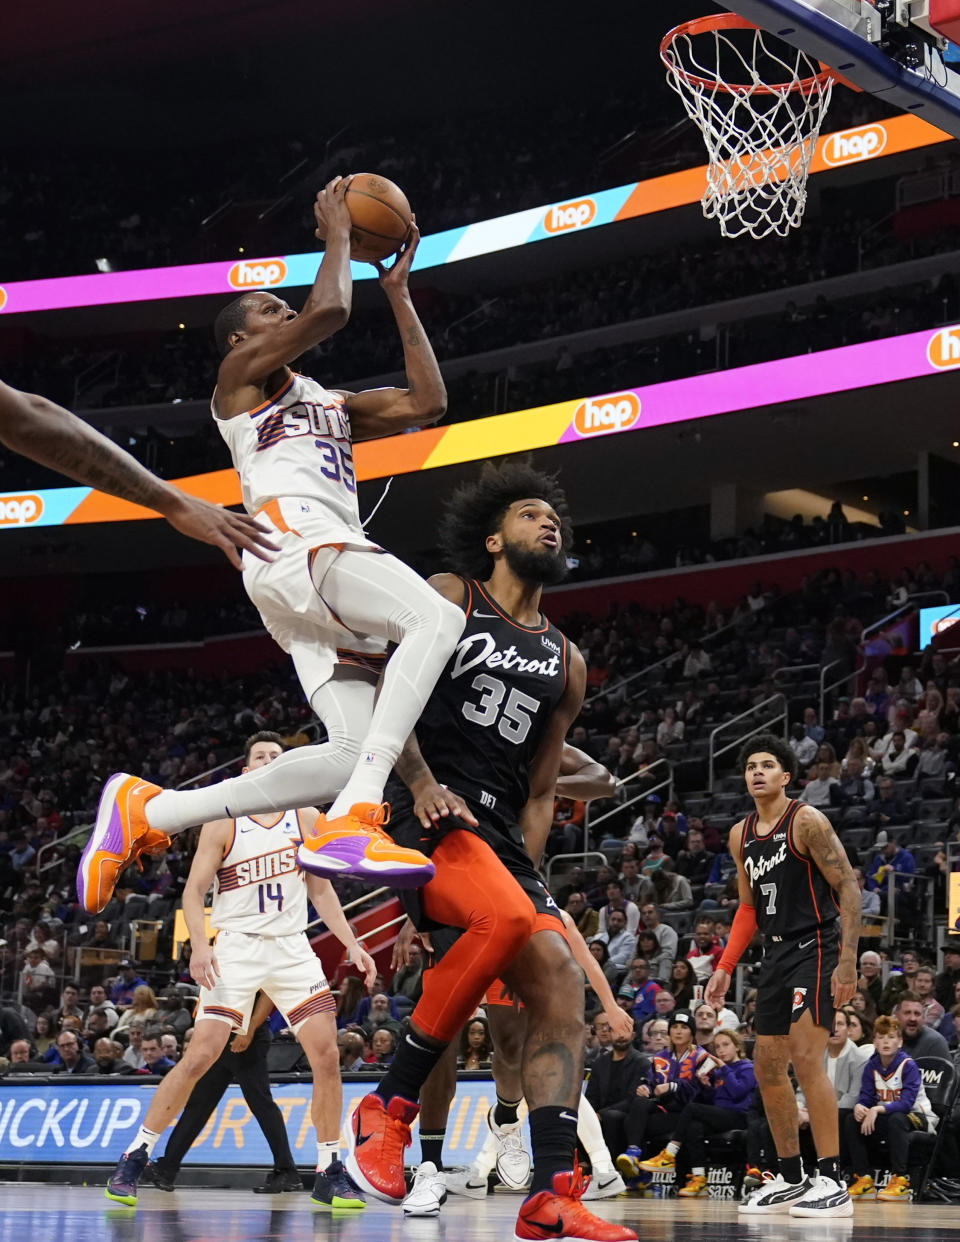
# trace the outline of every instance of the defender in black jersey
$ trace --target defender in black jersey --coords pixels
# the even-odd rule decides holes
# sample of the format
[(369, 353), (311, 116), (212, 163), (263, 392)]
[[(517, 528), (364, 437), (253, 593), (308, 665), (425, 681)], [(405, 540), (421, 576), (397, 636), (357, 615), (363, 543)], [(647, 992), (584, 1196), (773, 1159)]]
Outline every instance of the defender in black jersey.
[[(426, 829), (414, 812), (415, 797), (403, 781), (392, 779), (386, 795), (391, 807), (391, 831), (395, 840), (430, 855), (448, 832), (466, 829), (485, 840), (532, 900), (537, 912), (561, 920), (526, 847), (520, 820), (529, 799), (529, 772), (568, 686), (570, 650), (566, 637), (544, 617), (534, 626), (523, 625), (507, 615), (477, 579), (459, 579), (459, 601), (467, 617), (462, 637), (429, 698), (415, 733), (421, 759), (437, 783), (460, 796), (473, 813), (474, 821), (440, 816)], [(437, 926), (420, 909), (419, 891), (408, 892), (402, 901), (419, 930), (434, 931)], [(399, 767), (409, 775), (418, 764), (409, 747)], [(449, 598), (457, 594), (457, 581), (446, 583)]]
[(437, 874), (420, 890), (420, 907), (428, 924), (462, 929), (439, 962), (424, 972), (423, 994), (411, 1016), (411, 1027), (382, 1082), (357, 1107), (350, 1121), (347, 1168), (354, 1181), (380, 1199), (399, 1203), (405, 1196), (402, 1158), (421, 1085), (496, 977), (501, 976), (528, 1011), (523, 1077), (534, 1156), (532, 1190), (519, 1211), (524, 1237), (586, 1238), (604, 1242), (629, 1242), (636, 1234), (593, 1217), (580, 1203), (583, 1186), (574, 1160), (584, 1041), (582, 977), (532, 860), (539, 860), (552, 822), (554, 795), (565, 736), (580, 709), (585, 686), (584, 658), (540, 613), (542, 585), (563, 578), (570, 531), (564, 519), (565, 501), (555, 479), (521, 465), (486, 466), (478, 482), (461, 489), (451, 500), (443, 533), (452, 572), (431, 578), (432, 586), (466, 611), (466, 627), (396, 767), (410, 794), (391, 789), (391, 830), (429, 850)]
[[(846, 855), (827, 818), (813, 807), (787, 797), (786, 789), (796, 773), (796, 755), (782, 739), (764, 733), (749, 740), (740, 753), (740, 763), (755, 810), (731, 829), (728, 845), (737, 867), (740, 902), (727, 947), (705, 993), (708, 1003), (721, 1005), (737, 961), (758, 928), (764, 941), (757, 997), (755, 1065), (757, 1079), (780, 1161), (780, 1175), (751, 1196), (739, 1209), (748, 1214), (777, 1212), (812, 1218), (852, 1215), (852, 1203), (840, 1178), (837, 1102), (824, 1068), (824, 1056), (835, 1009), (848, 1002), (856, 989), (860, 904), (859, 889)], [(797, 1104), (787, 1071), (790, 1061), (805, 1094), (821, 1175), (813, 1182), (804, 1179), (799, 1150)]]

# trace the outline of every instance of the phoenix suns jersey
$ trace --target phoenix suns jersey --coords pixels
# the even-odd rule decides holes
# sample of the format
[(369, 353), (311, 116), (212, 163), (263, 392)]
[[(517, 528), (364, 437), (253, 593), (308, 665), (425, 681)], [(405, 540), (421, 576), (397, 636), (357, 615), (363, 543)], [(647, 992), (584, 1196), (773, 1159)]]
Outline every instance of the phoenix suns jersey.
[(286, 936), (305, 931), (307, 921), (307, 900), (304, 876), (297, 866), (296, 855), (302, 836), (298, 812), (291, 810), (278, 815), (266, 826), (251, 817), (239, 817), (233, 821), (233, 835), (230, 845), (216, 874), (210, 921), (215, 929), (253, 933), (266, 937)]
[(741, 858), (751, 886), (758, 927), (767, 941), (790, 942), (834, 926), (839, 914), (839, 906), (834, 892), (812, 859), (801, 853), (794, 839), (794, 823), (797, 813), (807, 804), (792, 799), (771, 833), (757, 835), (758, 814), (753, 811), (744, 822), (741, 843)]
[(421, 751), (436, 779), (464, 795), (477, 808), (502, 821), (514, 822), (528, 798), (528, 770), (567, 684), (569, 657), (567, 638), (544, 617), (537, 627), (523, 626), (504, 613), (477, 581), (466, 582), (462, 606), (467, 616), (464, 631), (428, 701), (415, 730)]
[(255, 513), (271, 501), (288, 497), (318, 502), (323, 515), (314, 513), (314, 520), (326, 518), (334, 534), (354, 535), (362, 543), (366, 543), (359, 516), (350, 422), (342, 394), (331, 392), (310, 377), (292, 373), (286, 383), (266, 401), (249, 412), (224, 420), (216, 415), (216, 392), (210, 404), (215, 422), (228, 447), (241, 482), (243, 502), (249, 513)]

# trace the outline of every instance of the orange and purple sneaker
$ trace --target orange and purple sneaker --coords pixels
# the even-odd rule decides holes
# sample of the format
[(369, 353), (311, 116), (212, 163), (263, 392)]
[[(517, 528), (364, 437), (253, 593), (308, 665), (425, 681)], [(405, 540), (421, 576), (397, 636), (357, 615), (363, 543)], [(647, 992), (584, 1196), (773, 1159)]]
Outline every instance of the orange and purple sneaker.
[(164, 832), (149, 827), (144, 811), (147, 800), (162, 791), (159, 786), (127, 773), (121, 772), (112, 775), (103, 788), (92, 833), (83, 850), (77, 872), (77, 891), (81, 907), (92, 915), (103, 910), (112, 896), (120, 874), (144, 853), (159, 853), (170, 847), (170, 837)]
[(398, 846), (382, 828), (389, 820), (389, 806), (385, 804), (355, 803), (346, 815), (331, 820), (320, 814), (312, 831), (306, 833), (298, 851), (297, 860), (302, 870), (327, 878), (342, 875), (352, 875), (380, 881), (394, 888), (415, 888), (426, 884), (435, 874), (435, 865), (421, 851)]

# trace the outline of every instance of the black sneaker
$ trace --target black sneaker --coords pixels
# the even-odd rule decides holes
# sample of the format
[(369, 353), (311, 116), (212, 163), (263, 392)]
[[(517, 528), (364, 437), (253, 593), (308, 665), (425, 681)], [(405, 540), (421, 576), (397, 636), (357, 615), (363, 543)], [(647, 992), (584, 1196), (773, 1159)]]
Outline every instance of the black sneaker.
[(341, 1209), (362, 1209), (366, 1206), (363, 1194), (353, 1183), (339, 1160), (333, 1160), (325, 1171), (317, 1171), (313, 1190), (311, 1196), (311, 1202), (319, 1206)]
[(254, 1193), (263, 1194), (273, 1194), (286, 1192), (303, 1191), (303, 1179), (297, 1170), (293, 1170), (274, 1171), (269, 1174), (262, 1185), (253, 1187)]
[(105, 1189), (105, 1197), (128, 1206), (136, 1206), (138, 1182), (149, 1160), (146, 1147), (143, 1143), (139, 1148), (121, 1156)]
[(150, 1161), (146, 1166), (141, 1176), (141, 1180), (143, 1184), (152, 1186), (163, 1191), (170, 1192), (175, 1191), (175, 1173), (172, 1178), (164, 1168), (161, 1162)]

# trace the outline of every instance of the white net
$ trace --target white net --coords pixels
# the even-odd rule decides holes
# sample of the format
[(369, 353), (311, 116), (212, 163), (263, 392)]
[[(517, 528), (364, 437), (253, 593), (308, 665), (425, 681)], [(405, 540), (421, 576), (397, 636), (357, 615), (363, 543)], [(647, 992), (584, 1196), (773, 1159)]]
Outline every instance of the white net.
[(707, 191), (701, 202), (706, 219), (716, 218), (725, 237), (747, 234), (759, 239), (772, 233), (784, 236), (801, 222), (806, 201), (810, 163), (831, 94), (833, 79), (817, 62), (741, 19), (726, 17), (724, 29), (705, 23), (691, 23), (668, 34), (660, 48), (669, 83), (679, 95), (690, 118), (702, 129), (708, 155)]

